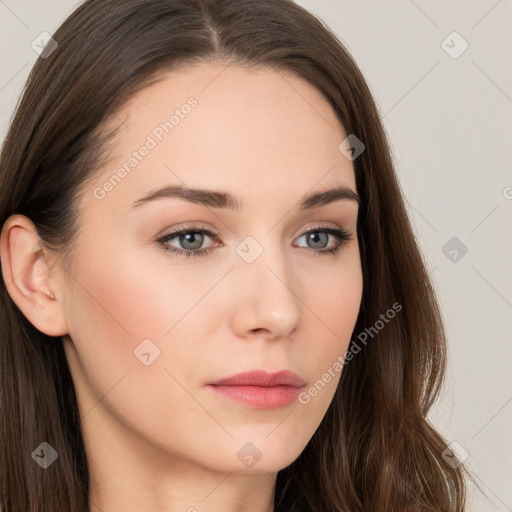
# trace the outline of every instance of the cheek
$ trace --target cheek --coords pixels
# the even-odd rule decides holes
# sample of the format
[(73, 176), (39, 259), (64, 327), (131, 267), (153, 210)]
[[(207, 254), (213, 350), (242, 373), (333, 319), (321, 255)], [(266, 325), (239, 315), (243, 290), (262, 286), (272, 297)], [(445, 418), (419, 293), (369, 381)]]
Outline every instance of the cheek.
[(303, 296), (307, 298), (307, 307), (304, 314), (308, 316), (304, 345), (299, 358), (303, 361), (309, 361), (310, 369), (310, 381), (299, 399), (299, 404), (309, 411), (309, 419), (313, 430), (319, 424), (331, 402), (343, 371), (345, 355), (351, 340), (360, 309), (363, 287), (363, 277), (358, 254), (346, 259), (345, 265), (339, 267), (338, 271), (331, 270), (316, 276), (316, 286), (308, 280), (307, 285), (303, 285)]
[(333, 353), (346, 349), (357, 320), (361, 303), (363, 288), (363, 276), (358, 251), (352, 250), (340, 263), (329, 267), (325, 266), (317, 273), (312, 275), (310, 271), (308, 279), (302, 281), (301, 292), (306, 304), (305, 314), (309, 315), (308, 324), (308, 330), (316, 325), (320, 336), (323, 341), (321, 354), (326, 357), (332, 357)]
[[(95, 333), (101, 333), (109, 339), (109, 345), (119, 348), (119, 341), (123, 350), (128, 347), (135, 348), (135, 343), (145, 338), (155, 338), (162, 339), (166, 334), (170, 335), (175, 326), (184, 320), (212, 284), (207, 276), (197, 275), (191, 270), (185, 271), (176, 266), (167, 267), (164, 263), (160, 268), (149, 264), (143, 257), (129, 256), (130, 252), (135, 253), (133, 247), (125, 252), (120, 250), (117, 255), (110, 251), (108, 259), (97, 260), (84, 256), (82, 261), (87, 261), (76, 270), (76, 279), (82, 285), (76, 287), (73, 306), (74, 318), (84, 329), (92, 328)], [(95, 343), (94, 336), (90, 340)]]
[[(68, 351), (68, 359), (75, 381), (83, 414), (93, 411), (89, 419), (102, 414), (102, 408), (106, 408), (123, 424), (130, 425), (132, 429), (155, 439), (165, 439), (163, 428), (184, 429), (195, 418), (203, 418), (204, 413), (180, 385), (197, 372), (197, 340), (202, 338), (197, 330), (190, 332), (190, 318), (198, 319), (193, 314), (194, 305), (208, 289), (207, 283), (196, 284), (185, 279), (176, 271), (177, 279), (169, 280), (170, 270), (166, 275), (135, 260), (109, 252), (110, 258), (97, 261), (84, 255), (74, 276), (78, 284), (73, 291), (70, 315), (70, 335), (77, 350)], [(158, 410), (158, 422), (154, 415)]]
[[(179, 379), (181, 375), (189, 377), (200, 371), (194, 369), (200, 356), (198, 349), (208, 338), (207, 328), (214, 328), (218, 325), (212, 316), (219, 316), (213, 295), (206, 300), (202, 300), (218, 279), (218, 272), (208, 275), (199, 274), (190, 267), (186, 272), (177, 265), (150, 266), (133, 248), (121, 249), (119, 243), (102, 252), (97, 247), (81, 255), (80, 262), (73, 272), (76, 284), (69, 309), (70, 332), (83, 373), (96, 398), (101, 397), (129, 371), (128, 380), (134, 382), (139, 378), (140, 384), (135, 391), (129, 391), (132, 397), (144, 389), (150, 393), (153, 388), (169, 390), (169, 384), (173, 382), (166, 369)], [(109, 254), (99, 259), (96, 254)], [(159, 392), (149, 396), (161, 396)]]
[(356, 269), (349, 274), (345, 274), (344, 279), (336, 285), (335, 281), (331, 286), (331, 300), (325, 302), (324, 307), (326, 322), (335, 333), (335, 337), (338, 341), (338, 344), (334, 343), (335, 347), (341, 345), (344, 352), (348, 345), (357, 320), (361, 304), (363, 284), (361, 270)]

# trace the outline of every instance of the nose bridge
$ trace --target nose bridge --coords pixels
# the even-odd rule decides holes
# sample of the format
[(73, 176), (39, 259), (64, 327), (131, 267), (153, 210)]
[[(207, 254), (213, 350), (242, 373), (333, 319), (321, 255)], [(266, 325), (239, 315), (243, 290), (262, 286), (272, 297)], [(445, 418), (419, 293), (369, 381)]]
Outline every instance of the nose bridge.
[(238, 267), (242, 268), (241, 272), (249, 281), (254, 280), (255, 284), (264, 284), (268, 287), (275, 287), (277, 281), (281, 286), (285, 286), (289, 280), (290, 268), (286, 260), (287, 256), (283, 251), (279, 241), (274, 237), (263, 234), (259, 234), (255, 236), (250, 235), (245, 237), (240, 244), (236, 247), (236, 251), (239, 257)]

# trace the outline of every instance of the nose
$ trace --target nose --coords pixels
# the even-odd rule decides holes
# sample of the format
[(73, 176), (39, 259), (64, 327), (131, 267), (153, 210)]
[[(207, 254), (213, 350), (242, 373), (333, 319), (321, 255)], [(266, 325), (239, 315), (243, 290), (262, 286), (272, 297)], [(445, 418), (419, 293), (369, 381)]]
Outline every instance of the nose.
[(286, 255), (278, 248), (271, 249), (266, 246), (260, 255), (250, 263), (240, 257), (231, 273), (234, 284), (235, 296), (233, 296), (234, 312), (231, 319), (233, 331), (242, 338), (261, 337), (274, 340), (288, 338), (296, 328), (300, 319), (301, 307), (300, 290), (297, 290), (299, 281), (293, 273), (293, 269), (285, 259)]

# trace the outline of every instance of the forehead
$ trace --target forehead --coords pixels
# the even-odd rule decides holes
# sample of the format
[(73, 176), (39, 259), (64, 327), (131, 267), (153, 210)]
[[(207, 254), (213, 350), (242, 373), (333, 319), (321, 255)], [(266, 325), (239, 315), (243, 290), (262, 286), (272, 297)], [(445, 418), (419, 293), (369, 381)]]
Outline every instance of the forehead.
[[(105, 199), (118, 210), (127, 211), (133, 202), (152, 189), (166, 185), (177, 185), (228, 190), (250, 203), (252, 198), (265, 196), (267, 201), (288, 195), (302, 197), (306, 192), (329, 185), (342, 185), (355, 189), (355, 178), (352, 164), (337, 148), (346, 135), (332, 108), (320, 92), (307, 81), (289, 72), (268, 67), (250, 67), (218, 62), (184, 67), (162, 74), (157, 82), (139, 91), (109, 121), (109, 125), (119, 127), (118, 135), (112, 148), (109, 161), (93, 185), (108, 189)], [(94, 199), (88, 194), (88, 202)]]

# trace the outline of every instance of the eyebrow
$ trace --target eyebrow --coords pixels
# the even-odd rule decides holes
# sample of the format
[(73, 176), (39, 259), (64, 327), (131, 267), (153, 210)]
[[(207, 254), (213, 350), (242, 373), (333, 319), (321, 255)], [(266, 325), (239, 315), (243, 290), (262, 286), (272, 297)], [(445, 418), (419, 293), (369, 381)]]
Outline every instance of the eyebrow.
[[(214, 208), (229, 209), (241, 211), (243, 202), (228, 192), (197, 188), (191, 188), (180, 185), (173, 185), (164, 187), (150, 192), (132, 204), (132, 209), (153, 201), (165, 198), (177, 198), (185, 200), (192, 203)], [(344, 186), (340, 186), (330, 189), (313, 193), (302, 197), (299, 204), (299, 210), (305, 210), (320, 207), (339, 200), (348, 200), (357, 202), (359, 206), (362, 202), (356, 192)]]

